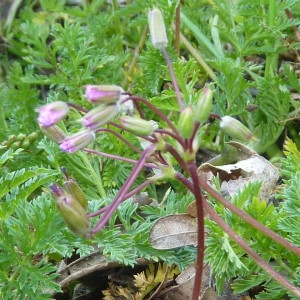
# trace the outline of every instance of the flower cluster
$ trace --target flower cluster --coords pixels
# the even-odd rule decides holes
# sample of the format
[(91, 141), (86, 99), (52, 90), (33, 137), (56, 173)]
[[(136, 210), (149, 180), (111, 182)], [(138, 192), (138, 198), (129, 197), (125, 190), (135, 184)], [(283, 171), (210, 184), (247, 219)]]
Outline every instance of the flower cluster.
[[(86, 151), (135, 164), (131, 174), (126, 181), (111, 205), (100, 210), (99, 214), (103, 214), (102, 218), (90, 234), (96, 233), (104, 226), (118, 205), (127, 198), (129, 189), (142, 169), (149, 166), (153, 171), (154, 175), (148, 178), (148, 183), (166, 178), (173, 179), (177, 176), (181, 178), (176, 171), (173, 164), (175, 159), (185, 173), (191, 176), (189, 164), (193, 164), (200, 144), (197, 132), (200, 125), (208, 120), (211, 115), (220, 121), (220, 126), (223, 131), (235, 138), (242, 140), (253, 140), (253, 135), (244, 125), (234, 118), (227, 116), (221, 117), (212, 113), (213, 94), (209, 85), (203, 88), (201, 95), (193, 105), (186, 105), (182, 101), (176, 77), (171, 77), (180, 110), (178, 120), (173, 122), (160, 110), (147, 100), (124, 92), (121, 87), (114, 85), (85, 85), (85, 97), (94, 107), (88, 112), (74, 104), (57, 101), (38, 108), (38, 122), (43, 133), (58, 144), (62, 151), (72, 153), (82, 149)], [(62, 214), (70, 228), (75, 232), (83, 232), (87, 231), (85, 210), (86, 206), (82, 207), (78, 192), (72, 194), (70, 191), (66, 191), (54, 184), (51, 189), (54, 197)], [(86, 148), (94, 139), (98, 131), (107, 131), (114, 134), (135, 151), (141, 154), (140, 159), (136, 161), (130, 159), (109, 154)], [(168, 42), (162, 13), (156, 8), (148, 13), (150, 34), (153, 46), (164, 54), (171, 74), (175, 74), (165, 49)], [(66, 134), (57, 124), (69, 113), (70, 107), (85, 113), (79, 120), (82, 126), (80, 131), (71, 135)], [(109, 122), (114, 127), (134, 134), (139, 138), (142, 151), (137, 148), (113, 130), (102, 127)], [(156, 122), (146, 120), (141, 108), (140, 103), (152, 110), (166, 127), (159, 129)], [(66, 215), (68, 210), (73, 210), (74, 218), (78, 220), (73, 225)], [(133, 102), (135, 106), (138, 117), (134, 116)], [(117, 123), (111, 122), (120, 115)], [(82, 231), (75, 224), (80, 224), (83, 228)], [(145, 187), (137, 187), (136, 192)], [(70, 185), (74, 187), (74, 183), (70, 181)]]
[(68, 104), (62, 101), (57, 101), (45, 105), (36, 110), (39, 114), (37, 120), (43, 133), (52, 140), (59, 144), (60, 150), (71, 153), (75, 152), (89, 145), (95, 139), (95, 132), (102, 126), (114, 119), (122, 110), (122, 93), (124, 92), (121, 87), (113, 85), (87, 85), (85, 88), (85, 95), (88, 101), (96, 106), (82, 117), (80, 121), (84, 128), (75, 134), (69, 135), (64, 132), (57, 124), (60, 121), (67, 115), (70, 109), (70, 106), (77, 107), (70, 104)]

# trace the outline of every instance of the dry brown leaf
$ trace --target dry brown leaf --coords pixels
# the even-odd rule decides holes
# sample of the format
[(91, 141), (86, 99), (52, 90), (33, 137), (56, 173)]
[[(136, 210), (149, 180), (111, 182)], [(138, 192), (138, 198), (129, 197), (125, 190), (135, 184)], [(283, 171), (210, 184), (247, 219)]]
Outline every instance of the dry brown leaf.
[(186, 210), (187, 214), (191, 216), (192, 217), (196, 218), (197, 216), (197, 214), (196, 201), (193, 201), (187, 208)]
[(155, 223), (150, 232), (149, 240), (150, 239), (151, 246), (157, 249), (170, 249), (190, 245), (197, 245), (197, 225), (195, 219), (187, 214), (180, 214), (176, 215), (171, 215), (158, 219)]
[(238, 163), (219, 166), (215, 166), (208, 163), (202, 164), (198, 169), (198, 174), (211, 183), (213, 177), (219, 175), (221, 182), (221, 186), (222, 194), (232, 196), (237, 193), (239, 189), (243, 188), (248, 182), (259, 181), (262, 183), (260, 191), (259, 197), (266, 200), (270, 197), (275, 187), (280, 175), (277, 169), (267, 160), (249, 148), (237, 142), (231, 142), (230, 144), (239, 150)]

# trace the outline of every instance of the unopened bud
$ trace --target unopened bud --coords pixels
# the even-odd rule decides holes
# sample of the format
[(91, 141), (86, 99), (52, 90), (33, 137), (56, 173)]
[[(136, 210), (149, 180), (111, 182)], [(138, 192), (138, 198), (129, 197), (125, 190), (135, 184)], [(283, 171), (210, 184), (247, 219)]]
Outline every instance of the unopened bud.
[(17, 141), (21, 141), (21, 142), (25, 140), (26, 139), (26, 135), (22, 133), (21, 133), (17, 135), (16, 139)]
[(121, 94), (124, 90), (120, 87), (115, 85), (88, 85), (84, 88), (86, 88), (85, 93), (85, 95), (89, 102), (99, 104), (113, 104), (117, 102), (120, 98)]
[(46, 126), (51, 126), (55, 124), (59, 121), (66, 116), (69, 110), (69, 107), (65, 102), (61, 101), (56, 101), (51, 103), (50, 103), (43, 106), (38, 109), (37, 112), (39, 112), (38, 121), (39, 124)]
[(200, 97), (195, 104), (194, 115), (195, 120), (201, 123), (206, 121), (209, 117), (210, 114), (212, 110), (212, 106), (213, 94), (211, 89), (209, 86), (205, 86), (207, 87), (204, 87), (200, 96)]
[(37, 140), (38, 136), (39, 135), (35, 132), (33, 132), (31, 133), (26, 137), (31, 141), (29, 142), (33, 142)]
[(244, 125), (241, 122), (234, 118), (229, 116), (223, 116), (225, 117), (221, 117), (220, 126), (221, 129), (226, 133), (233, 138), (238, 139), (236, 140), (247, 142), (256, 140), (256, 139), (253, 133)]
[(95, 135), (92, 131), (88, 130), (83, 130), (71, 136), (64, 138), (62, 142), (59, 147), (61, 150), (66, 152), (73, 153), (78, 151), (85, 147), (93, 141), (95, 137)]
[(10, 147), (14, 150), (16, 150), (20, 148), (21, 146), (21, 142), (19, 141), (17, 141), (13, 143)]
[(81, 119), (82, 125), (91, 130), (96, 130), (112, 120), (118, 115), (119, 111), (118, 105), (113, 105), (103, 106), (101, 105), (96, 107), (90, 111)]
[(192, 136), (194, 127), (193, 111), (191, 107), (189, 106), (187, 106), (181, 113), (179, 117), (178, 126), (178, 130), (182, 137), (185, 138), (189, 138)]
[(56, 125), (48, 126), (40, 125), (40, 128), (43, 134), (49, 138), (51, 140), (59, 144), (63, 141), (66, 136), (64, 132), (61, 128)]
[(8, 138), (8, 143), (10, 144), (16, 141), (17, 139), (16, 140), (16, 135), (10, 135)]
[(158, 126), (156, 122), (152, 120), (150, 120), (150, 121), (134, 117), (128, 116), (122, 116), (124, 117), (120, 117), (120, 122), (123, 127), (130, 132), (141, 136), (147, 136), (151, 135)]
[(29, 139), (27, 138), (23, 141), (22, 142), (20, 148), (21, 146), (21, 148), (26, 150), (27, 149), (30, 147), (30, 143), (31, 144)]
[(148, 21), (151, 38), (153, 46), (158, 49), (162, 49), (166, 47), (168, 43), (168, 41), (164, 22), (162, 14), (160, 10), (156, 8), (155, 8), (149, 12), (148, 17)]
[(87, 234), (89, 230), (89, 222), (86, 211), (76, 199), (71, 195), (64, 190), (59, 186), (55, 184), (50, 186), (52, 195), (54, 197), (57, 206), (63, 218), (67, 224), (70, 229), (74, 232), (78, 234), (83, 235)]

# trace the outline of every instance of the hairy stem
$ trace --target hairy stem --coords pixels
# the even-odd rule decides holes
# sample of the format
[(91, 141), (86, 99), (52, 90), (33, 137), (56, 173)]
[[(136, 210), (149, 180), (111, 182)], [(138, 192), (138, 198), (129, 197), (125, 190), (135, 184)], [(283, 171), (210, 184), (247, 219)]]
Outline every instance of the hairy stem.
[(176, 136), (180, 137), (180, 135), (178, 131), (174, 125), (164, 113), (154, 105), (147, 100), (143, 98), (135, 96), (131, 96), (130, 99), (134, 101), (139, 101), (143, 103), (149, 107), (155, 113), (167, 124)]
[(205, 209), (209, 214), (214, 221), (236, 242), (239, 246), (243, 248), (248, 255), (253, 258), (258, 265), (263, 269), (274, 279), (291, 292), (298, 297), (300, 297), (300, 290), (295, 286), (288, 281), (280, 274), (270, 267), (270, 265), (265, 261), (255, 252), (252, 249), (245, 241), (241, 239), (241, 237), (232, 230), (220, 217), (209, 204), (205, 200), (204, 205)]
[[(153, 183), (153, 181), (149, 179), (150, 180), (147, 180), (137, 187), (131, 191), (126, 194), (123, 198), (122, 202), (128, 199), (144, 189), (145, 188), (152, 183)], [(88, 215), (89, 218), (97, 216), (103, 213), (109, 209), (111, 208), (112, 203), (104, 207), (99, 210)]]
[(103, 216), (93, 229), (91, 230), (90, 235), (94, 234), (99, 231), (100, 231), (102, 227), (106, 225), (109, 219), (122, 201), (124, 201), (124, 197), (127, 193), (129, 189), (136, 179), (138, 175), (144, 166), (145, 163), (148, 158), (152, 153), (157, 145), (153, 144), (148, 147), (143, 153), (137, 163), (134, 167), (130, 175), (127, 179), (122, 187), (119, 191), (111, 205), (110, 205), (108, 210), (106, 211), (105, 212)]
[(194, 162), (188, 162), (189, 171), (191, 176), (191, 181), (178, 172), (175, 173), (175, 178), (184, 184), (194, 195), (196, 200), (197, 220), (197, 228), (198, 232), (197, 239), (197, 257), (196, 270), (192, 300), (198, 300), (201, 288), (202, 280), (203, 269), (204, 253), (205, 237), (204, 214), (203, 204), (204, 200), (201, 191), (200, 184), (199, 186), (198, 181), (197, 168)]
[(300, 256), (300, 248), (299, 248), (282, 237), (270, 229), (266, 227), (255, 219), (228, 201), (210, 186), (204, 179), (199, 176), (198, 175), (199, 181), (199, 183), (204, 190), (205, 190), (213, 197), (223, 205), (238, 216), (249, 224), (263, 233), (287, 249), (288, 249), (297, 255)]
[[(116, 160), (122, 161), (133, 164), (137, 164), (139, 162), (136, 160), (111, 154), (104, 152), (99, 151), (87, 148), (83, 148), (84, 151), (90, 153), (105, 157), (110, 158)], [(157, 165), (149, 163), (145, 163), (144, 165), (145, 167), (154, 168), (158, 168)]]

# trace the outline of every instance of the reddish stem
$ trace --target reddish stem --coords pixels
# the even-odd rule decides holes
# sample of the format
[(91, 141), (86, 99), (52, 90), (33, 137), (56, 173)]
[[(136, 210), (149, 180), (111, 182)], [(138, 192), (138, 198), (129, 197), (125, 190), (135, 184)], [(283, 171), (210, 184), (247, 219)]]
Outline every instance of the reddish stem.
[(216, 223), (235, 241), (238, 245), (242, 247), (249, 256), (253, 258), (258, 265), (263, 269), (274, 279), (291, 292), (298, 297), (300, 297), (300, 290), (295, 286), (288, 281), (280, 274), (270, 267), (270, 265), (265, 261), (255, 252), (252, 249), (245, 241), (241, 239), (239, 235), (232, 230), (220, 217), (208, 203), (204, 200), (204, 205), (205, 209)]
[[(286, 288), (291, 292), (300, 298), (300, 290), (295, 286), (288, 281), (280, 274), (270, 267), (270, 265), (266, 262), (256, 253), (253, 250), (248, 244), (243, 241), (239, 235), (238, 235), (227, 225), (207, 202), (205, 199), (202, 199), (202, 202), (205, 209), (210, 215), (215, 222), (239, 245), (244, 249), (246, 253), (254, 259), (258, 265), (262, 267), (269, 275)], [(181, 174), (177, 173), (175, 178), (181, 181), (195, 196), (195, 187), (191, 181), (190, 181)], [(215, 194), (220, 195), (215, 191), (213, 190)], [(211, 195), (215, 198), (216, 195)], [(208, 193), (212, 194), (211, 192)]]
[(203, 271), (204, 253), (205, 237), (204, 214), (203, 204), (204, 200), (202, 195), (200, 186), (198, 183), (198, 178), (196, 166), (194, 162), (189, 162), (188, 165), (191, 177), (192, 182), (177, 171), (175, 175), (175, 178), (184, 184), (194, 195), (196, 200), (197, 220), (198, 220), (197, 225), (198, 234), (197, 237), (197, 257), (196, 270), (192, 300), (198, 300), (201, 288)]
[(279, 244), (288, 249), (297, 255), (300, 256), (300, 248), (299, 248), (282, 237), (256, 220), (242, 210), (237, 207), (228, 201), (215, 190), (200, 176), (198, 176), (200, 186), (206, 191), (214, 198), (231, 211), (237, 215), (252, 226), (260, 231), (275, 241)]
[(139, 101), (143, 103), (149, 107), (154, 112), (165, 122), (177, 137), (180, 137), (180, 135), (178, 131), (174, 125), (164, 113), (154, 105), (147, 100), (143, 98), (135, 96), (131, 96), (130, 99), (134, 101)]
[[(135, 160), (128, 158), (115, 155), (104, 152), (99, 151), (87, 148), (83, 148), (84, 151), (90, 153), (105, 157), (110, 158), (116, 160), (122, 161), (133, 164), (137, 164), (138, 162), (138, 160)], [(157, 165), (149, 163), (145, 163), (144, 166), (147, 167), (156, 169), (158, 168)]]

